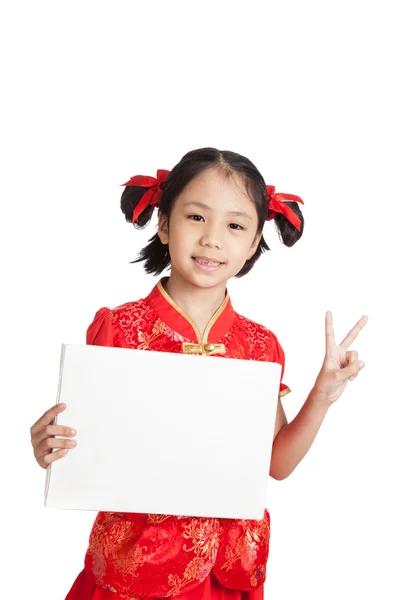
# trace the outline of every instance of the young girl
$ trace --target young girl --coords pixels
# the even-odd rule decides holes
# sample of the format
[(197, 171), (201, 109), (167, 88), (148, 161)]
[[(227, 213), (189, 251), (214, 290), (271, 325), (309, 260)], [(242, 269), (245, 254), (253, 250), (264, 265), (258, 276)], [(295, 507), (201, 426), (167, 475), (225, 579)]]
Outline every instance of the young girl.
[[(170, 276), (160, 279), (147, 297), (111, 309), (104, 307), (98, 310), (87, 331), (87, 343), (99, 345), (279, 362), (282, 366), (280, 397), (291, 391), (282, 380), (285, 363), (284, 353), (278, 339), (269, 329), (236, 313), (226, 288), (227, 280), (247, 274), (267, 247), (262, 234), (264, 222), (274, 218), (281, 239), (286, 246), (292, 246), (302, 236), (304, 221), (298, 203), (303, 203), (299, 197), (286, 194), (276, 194), (274, 186), (266, 186), (262, 176), (250, 160), (233, 152), (204, 148), (188, 152), (171, 171), (157, 170), (157, 177), (134, 176), (128, 181), (121, 198), (121, 207), (127, 221), (141, 228), (149, 222), (155, 207), (159, 209), (158, 230), (134, 262), (143, 261), (146, 272), (159, 276), (170, 265)], [(266, 508), (262, 520), (203, 518), (155, 514), (99, 512), (92, 528), (84, 567), (67, 596), (67, 600), (111, 600), (177, 597), (182, 600), (262, 600), (270, 538), (270, 515)], [(295, 419), (289, 425), (279, 398), (277, 410), (270, 470), (270, 475), (279, 481), (288, 477), (307, 453), (330, 406), (341, 396), (349, 380), (353, 380), (364, 365), (358, 358), (357, 352), (347, 350), (368, 319), (363, 316), (339, 346), (335, 341), (331, 313), (326, 312), (326, 354), (321, 370), (307, 399)], [(74, 438), (75, 430), (51, 424), (55, 416), (65, 409), (65, 405), (52, 407), (32, 426), (31, 435), (36, 460), (43, 469), (77, 445), (73, 440), (55, 439), (56, 434)]]

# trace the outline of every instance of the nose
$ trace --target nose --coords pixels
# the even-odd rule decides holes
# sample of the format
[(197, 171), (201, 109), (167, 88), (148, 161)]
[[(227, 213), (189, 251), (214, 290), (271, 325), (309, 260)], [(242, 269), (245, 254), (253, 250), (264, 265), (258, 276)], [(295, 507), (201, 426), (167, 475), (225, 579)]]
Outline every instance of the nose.
[(224, 248), (223, 247), (222, 234), (215, 225), (209, 224), (204, 228), (202, 234), (200, 242), (201, 246), (208, 247), (212, 247), (220, 249)]

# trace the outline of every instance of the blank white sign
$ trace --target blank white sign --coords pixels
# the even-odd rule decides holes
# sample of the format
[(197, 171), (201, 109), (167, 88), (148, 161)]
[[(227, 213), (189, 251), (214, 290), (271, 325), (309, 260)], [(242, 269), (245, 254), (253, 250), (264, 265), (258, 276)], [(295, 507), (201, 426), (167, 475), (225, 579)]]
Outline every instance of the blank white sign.
[(279, 363), (88, 345), (62, 344), (57, 402), (65, 402), (68, 408), (57, 417), (57, 424), (75, 427), (77, 445), (66, 456), (50, 465), (47, 470), (44, 506), (53, 508), (243, 519), (262, 519), (267, 500), (267, 489), (281, 370)]

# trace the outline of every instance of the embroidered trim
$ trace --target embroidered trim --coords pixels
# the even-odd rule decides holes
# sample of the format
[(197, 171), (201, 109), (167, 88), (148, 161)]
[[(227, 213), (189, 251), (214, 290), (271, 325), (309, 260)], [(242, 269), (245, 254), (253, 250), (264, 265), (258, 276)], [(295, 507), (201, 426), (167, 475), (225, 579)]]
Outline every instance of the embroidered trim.
[[(211, 318), (204, 332), (203, 337), (198, 327), (191, 317), (173, 300), (164, 288), (160, 280), (157, 285), (160, 292), (164, 297), (175, 309), (178, 312), (189, 322), (196, 334), (198, 341), (198, 345), (203, 345), (207, 344), (207, 338), (212, 327), (222, 313), (229, 301), (229, 295), (227, 291), (224, 301)], [(212, 354), (210, 352), (206, 354)]]

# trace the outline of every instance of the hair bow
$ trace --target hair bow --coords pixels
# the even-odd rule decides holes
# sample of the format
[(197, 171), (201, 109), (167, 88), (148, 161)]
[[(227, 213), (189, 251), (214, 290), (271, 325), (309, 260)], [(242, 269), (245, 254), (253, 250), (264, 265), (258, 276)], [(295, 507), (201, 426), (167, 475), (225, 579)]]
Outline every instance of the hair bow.
[(129, 186), (136, 186), (149, 188), (139, 201), (133, 212), (132, 222), (136, 222), (141, 213), (150, 205), (157, 206), (162, 196), (162, 190), (161, 186), (166, 180), (170, 171), (161, 169), (157, 171), (157, 177), (139, 175), (131, 177), (129, 181), (120, 185)]
[(275, 186), (266, 185), (266, 187), (269, 199), (269, 210), (272, 211), (270, 216), (268, 216), (266, 220), (274, 219), (278, 212), (282, 214), (300, 231), (300, 224), (301, 222), (299, 218), (296, 214), (284, 200), (289, 201), (301, 202), (304, 206), (303, 200), (299, 197), (295, 195), (282, 193), (275, 193)]

